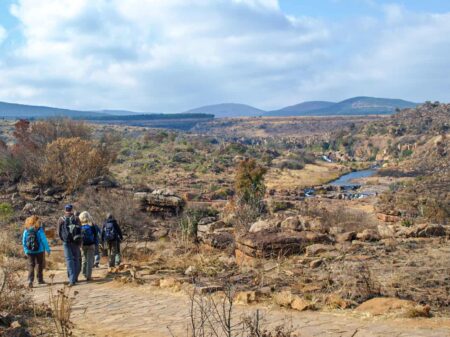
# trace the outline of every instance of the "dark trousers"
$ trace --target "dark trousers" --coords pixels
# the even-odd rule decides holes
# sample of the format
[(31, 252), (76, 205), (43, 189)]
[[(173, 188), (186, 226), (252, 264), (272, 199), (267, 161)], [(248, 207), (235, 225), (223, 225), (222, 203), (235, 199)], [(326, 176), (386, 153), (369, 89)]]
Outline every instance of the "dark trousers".
[(45, 267), (45, 254), (43, 251), (42, 253), (30, 254), (26, 255), (28, 256), (28, 279), (30, 283), (33, 283), (35, 278), (35, 268), (37, 265), (37, 276), (38, 282), (43, 282), (43, 271)]
[(113, 240), (115, 241), (111, 241), (107, 242), (106, 248), (109, 261), (109, 267), (114, 267), (120, 265), (121, 260), (120, 253), (120, 241), (118, 240)]

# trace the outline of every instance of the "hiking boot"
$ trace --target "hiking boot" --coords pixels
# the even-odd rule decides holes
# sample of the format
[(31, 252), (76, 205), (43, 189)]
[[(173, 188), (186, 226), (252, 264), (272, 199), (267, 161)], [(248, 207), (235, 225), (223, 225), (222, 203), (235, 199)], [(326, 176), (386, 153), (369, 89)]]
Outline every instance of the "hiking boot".
[(72, 287), (75, 286), (75, 283), (73, 283), (69, 282), (68, 285), (68, 287)]
[(93, 281), (93, 278), (91, 277), (87, 278), (86, 277), (86, 282), (89, 282)]
[(33, 287), (33, 282), (29, 282), (28, 287), (28, 288), (32, 289)]
[(47, 283), (43, 280), (41, 280), (37, 283), (41, 285), (46, 285)]

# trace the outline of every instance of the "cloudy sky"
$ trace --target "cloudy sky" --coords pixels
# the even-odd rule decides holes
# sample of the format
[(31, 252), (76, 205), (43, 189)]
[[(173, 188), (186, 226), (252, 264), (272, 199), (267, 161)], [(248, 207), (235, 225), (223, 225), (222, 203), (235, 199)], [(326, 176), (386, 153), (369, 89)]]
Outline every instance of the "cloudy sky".
[(450, 101), (450, 1), (442, 0), (210, 0), (0, 0), (0, 101), (4, 101), (82, 109), (126, 109), (139, 111), (178, 112), (202, 105), (224, 102), (246, 103), (265, 109), (277, 108), (307, 100), (339, 100), (358, 95), (399, 98), (420, 102), (426, 100)]

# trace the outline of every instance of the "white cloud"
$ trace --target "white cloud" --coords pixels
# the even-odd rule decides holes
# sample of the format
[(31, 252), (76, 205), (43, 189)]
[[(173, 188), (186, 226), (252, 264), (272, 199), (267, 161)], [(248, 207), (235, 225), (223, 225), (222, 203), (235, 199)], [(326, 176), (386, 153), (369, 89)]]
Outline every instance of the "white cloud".
[[(431, 99), (442, 99), (446, 94), (443, 86), (448, 85), (450, 62), (447, 58), (450, 38), (448, 15), (416, 15), (395, 6), (385, 7), (386, 18), (382, 19), (367, 17), (354, 21), (337, 24), (310, 17), (287, 16), (280, 9), (277, 0), (20, 0), (11, 10), (23, 27), (24, 44), (0, 60), (0, 100), (53, 105), (87, 109), (122, 108), (146, 111), (180, 111), (200, 105), (229, 101), (248, 103), (264, 108), (274, 108), (308, 99), (337, 99), (364, 93), (383, 96), (420, 97), (428, 93)], [(422, 83), (428, 84), (425, 91)]]

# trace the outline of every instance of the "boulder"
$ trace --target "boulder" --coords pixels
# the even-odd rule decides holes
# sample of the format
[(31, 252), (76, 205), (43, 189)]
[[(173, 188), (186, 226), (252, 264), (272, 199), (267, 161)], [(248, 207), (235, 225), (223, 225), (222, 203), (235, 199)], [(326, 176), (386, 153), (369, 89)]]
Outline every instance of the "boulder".
[(256, 233), (262, 231), (271, 229), (276, 227), (276, 225), (266, 220), (259, 220), (251, 225), (249, 231), (251, 233)]
[(302, 253), (304, 252), (306, 247), (316, 243), (332, 243), (331, 238), (327, 235), (309, 231), (296, 232), (288, 231), (268, 232), (270, 231), (262, 231), (254, 233), (248, 233), (238, 238), (236, 242), (236, 247), (242, 252), (252, 257), (263, 257), (265, 258), (283, 256)]
[(144, 192), (138, 192), (134, 194), (134, 199), (138, 204), (142, 211), (147, 211), (151, 213), (165, 213), (178, 214), (182, 210), (185, 205), (185, 201), (179, 196), (168, 190), (160, 189), (154, 191), (150, 193)]
[(384, 315), (391, 314), (395, 315), (399, 317), (430, 317), (430, 306), (425, 306), (419, 305), (412, 301), (395, 298), (373, 298), (359, 305), (354, 311), (368, 313), (374, 316)]
[(214, 248), (221, 249), (225, 249), (232, 246), (234, 243), (234, 236), (232, 233), (228, 232), (216, 232), (214, 233), (206, 234), (206, 235), (202, 237), (202, 242)]
[(398, 236), (410, 238), (421, 238), (438, 237), (445, 236), (446, 232), (445, 228), (441, 225), (435, 224), (420, 224), (407, 228), (403, 228), (398, 231)]

